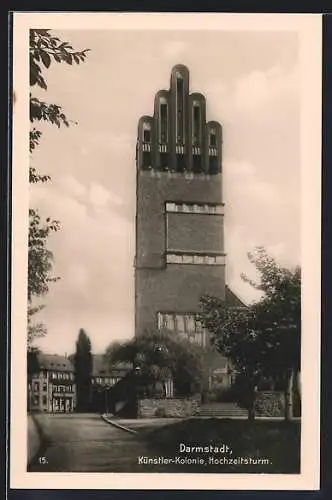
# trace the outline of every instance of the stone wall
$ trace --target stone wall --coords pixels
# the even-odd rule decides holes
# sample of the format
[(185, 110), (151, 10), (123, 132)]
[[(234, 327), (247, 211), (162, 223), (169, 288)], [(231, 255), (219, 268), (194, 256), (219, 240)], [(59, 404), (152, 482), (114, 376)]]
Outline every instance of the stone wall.
[(194, 398), (174, 399), (143, 399), (138, 401), (138, 418), (172, 417), (177, 418), (189, 417), (197, 413), (200, 408), (200, 398)]
[(283, 417), (285, 410), (285, 400), (284, 393), (280, 392), (270, 391), (259, 391), (256, 396), (255, 405), (255, 410), (256, 416), (277, 417)]

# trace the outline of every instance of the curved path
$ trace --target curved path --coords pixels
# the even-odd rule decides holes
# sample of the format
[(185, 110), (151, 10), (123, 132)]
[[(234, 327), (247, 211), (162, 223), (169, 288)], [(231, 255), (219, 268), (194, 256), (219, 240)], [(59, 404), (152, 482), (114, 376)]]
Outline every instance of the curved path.
[[(100, 416), (95, 414), (67, 414), (63, 415), (49, 414), (39, 414), (35, 416), (36, 422), (42, 435), (42, 445), (37, 456), (34, 461), (28, 468), (29, 472), (146, 472), (157, 471), (157, 466), (139, 464), (139, 456), (151, 456), (151, 452), (147, 448), (144, 442), (139, 437), (114, 427), (102, 420)], [(162, 471), (166, 473), (166, 466), (162, 466)]]

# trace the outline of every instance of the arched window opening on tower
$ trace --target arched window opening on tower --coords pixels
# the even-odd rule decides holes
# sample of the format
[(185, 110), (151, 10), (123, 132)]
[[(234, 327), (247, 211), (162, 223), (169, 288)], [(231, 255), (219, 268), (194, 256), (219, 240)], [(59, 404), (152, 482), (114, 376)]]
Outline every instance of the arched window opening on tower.
[(209, 146), (213, 148), (215, 148), (217, 145), (217, 140), (216, 131), (215, 129), (211, 129), (210, 131), (209, 138)]
[(152, 142), (151, 141), (151, 130), (149, 129), (144, 129), (143, 132), (143, 142), (148, 143)]
[(182, 75), (178, 72), (176, 75), (176, 131), (176, 135), (177, 143), (184, 143), (184, 83)]
[(167, 102), (165, 98), (161, 98), (160, 100), (159, 109), (159, 142), (162, 143), (166, 143), (168, 140), (168, 107)]
[(201, 143), (201, 112), (200, 105), (198, 101), (194, 101), (193, 106), (193, 145), (200, 145)]
[(141, 167), (143, 170), (147, 170), (151, 168), (152, 166), (151, 146), (152, 134), (151, 127), (151, 123), (145, 122), (144, 124), (143, 122), (142, 133), (142, 158)]
[[(143, 123), (143, 135), (142, 140), (143, 138), (143, 143), (149, 144), (150, 146), (151, 140), (151, 124), (149, 123)], [(149, 150), (149, 148), (146, 148), (146, 150)]]

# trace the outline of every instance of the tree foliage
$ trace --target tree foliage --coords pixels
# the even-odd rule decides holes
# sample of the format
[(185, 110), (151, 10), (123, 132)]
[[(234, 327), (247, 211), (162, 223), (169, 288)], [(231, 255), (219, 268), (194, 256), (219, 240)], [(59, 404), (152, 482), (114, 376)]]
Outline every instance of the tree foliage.
[[(53, 263), (53, 256), (48, 247), (48, 240), (51, 233), (59, 230), (60, 226), (59, 222), (50, 218), (42, 219), (37, 208), (29, 208), (28, 283), (28, 349), (32, 349), (33, 340), (46, 334), (46, 328), (42, 323), (33, 321), (33, 317), (41, 308), (33, 308), (32, 303), (33, 298), (41, 297), (48, 292), (50, 283), (59, 279), (52, 275)], [(30, 89), (39, 88), (45, 91), (48, 89), (44, 71), (50, 68), (51, 62), (70, 64), (79, 64), (85, 60), (88, 50), (75, 51), (69, 43), (52, 35), (49, 29), (31, 29), (30, 34), (30, 44), (29, 48), (30, 64)], [(63, 125), (68, 127), (70, 122), (59, 105), (47, 103), (30, 93), (30, 123), (31, 121), (29, 148), (32, 154), (41, 141), (42, 133), (37, 124), (43, 122), (59, 127)], [(50, 181), (50, 176), (38, 172), (31, 163), (29, 169), (29, 180), (30, 184), (43, 183)]]
[(111, 366), (115, 363), (120, 362), (130, 362), (138, 371), (142, 386), (146, 392), (152, 395), (163, 386), (164, 382), (171, 377), (173, 381), (175, 389), (177, 395), (184, 396), (192, 394), (199, 390), (201, 380), (202, 368), (202, 353), (200, 348), (176, 336), (165, 331), (161, 332), (146, 333), (143, 335), (122, 343), (114, 343), (109, 346), (106, 352), (106, 356)]
[(92, 364), (93, 362), (91, 350), (91, 341), (84, 329), (80, 329), (76, 343), (76, 351), (74, 357), (75, 376), (77, 395), (77, 411), (88, 411), (90, 403), (91, 377), (93, 365)]
[(229, 357), (232, 361), (238, 374), (252, 394), (249, 398), (249, 406), (252, 410), (254, 399), (254, 389), (264, 377), (280, 381), (286, 393), (286, 403), (289, 399), (289, 383), (292, 375), (300, 369), (301, 335), (301, 271), (299, 267), (288, 269), (279, 265), (273, 257), (269, 256), (263, 247), (257, 247), (254, 252), (248, 254), (250, 262), (254, 265), (258, 275), (258, 280), (253, 280), (242, 274), (241, 278), (263, 294), (261, 299), (242, 310), (227, 308), (224, 301), (214, 297), (204, 296), (201, 300), (201, 321), (212, 334), (212, 341), (220, 352)]

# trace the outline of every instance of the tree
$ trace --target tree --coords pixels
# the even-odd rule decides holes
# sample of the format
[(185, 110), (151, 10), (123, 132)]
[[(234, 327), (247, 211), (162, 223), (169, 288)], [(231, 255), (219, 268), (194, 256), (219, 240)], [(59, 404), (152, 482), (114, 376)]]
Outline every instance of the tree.
[(231, 359), (246, 389), (248, 413), (249, 419), (254, 417), (255, 388), (263, 377), (281, 381), (286, 400), (285, 417), (288, 421), (292, 415), (293, 387), (294, 374), (299, 372), (300, 368), (301, 303), (301, 272), (299, 266), (292, 270), (280, 266), (275, 259), (268, 255), (264, 247), (257, 247), (254, 253), (248, 253), (249, 261), (254, 265), (259, 276), (258, 281), (254, 281), (242, 274), (242, 279), (250, 284), (256, 289), (262, 292), (262, 298), (257, 302), (240, 311), (228, 308), (223, 301), (213, 297), (206, 296), (201, 299), (202, 314), (201, 321), (212, 334), (212, 341), (216, 346), (218, 350)]
[(263, 297), (256, 306), (256, 320), (257, 328), (260, 334), (261, 343), (264, 348), (263, 352), (265, 373), (273, 377), (278, 377), (284, 387), (286, 404), (285, 419), (291, 420), (293, 412), (294, 379), (298, 381), (298, 392), (301, 396), (300, 380), (301, 360), (301, 269), (298, 265), (292, 269), (288, 269), (278, 264), (275, 259), (268, 255), (264, 247), (258, 247), (254, 253), (249, 253), (248, 257), (260, 275), (258, 281), (251, 280), (245, 275), (241, 276), (244, 280), (263, 293)]
[[(28, 270), (28, 351), (36, 349), (31, 345), (35, 339), (46, 334), (46, 327), (40, 322), (33, 321), (33, 316), (41, 310), (44, 306), (32, 307), (33, 299), (44, 295), (48, 292), (50, 283), (58, 280), (52, 275), (53, 263), (53, 256), (48, 247), (48, 239), (51, 233), (60, 230), (59, 222), (48, 217), (43, 221), (37, 209), (30, 207), (29, 212)], [(84, 62), (88, 49), (81, 51), (76, 51), (67, 43), (52, 35), (48, 29), (37, 30), (33, 29), (30, 32), (30, 45), (29, 49), (30, 61), (30, 89), (38, 87), (46, 91), (47, 87), (44, 71), (48, 69), (53, 62), (70, 64)], [(31, 124), (30, 135), (30, 155), (39, 144), (43, 133), (34, 125), (42, 120), (58, 127), (62, 125), (69, 126), (70, 122), (59, 105), (46, 103), (30, 93), (30, 120)], [(48, 182), (51, 176), (40, 174), (30, 163), (29, 172), (29, 180), (31, 184)]]
[(75, 377), (76, 383), (77, 405), (76, 404), (77, 411), (83, 412), (89, 410), (90, 403), (91, 387), (92, 362), (91, 342), (87, 334), (84, 329), (80, 329), (77, 341), (76, 342), (76, 351), (74, 357)]
[(118, 362), (130, 362), (139, 374), (140, 385), (143, 387), (143, 391), (150, 396), (165, 396), (165, 383), (168, 379), (172, 378), (175, 388), (176, 394), (180, 396), (187, 396), (196, 392), (200, 389), (202, 369), (201, 358), (202, 353), (200, 348), (176, 336), (165, 331), (161, 332), (146, 333), (143, 335), (123, 343), (114, 343), (109, 346), (106, 352), (106, 356), (111, 366)]
[(255, 317), (254, 310), (250, 307), (239, 310), (233, 308), (227, 307), (224, 300), (206, 295), (202, 297), (200, 303), (202, 311), (200, 315), (200, 320), (207, 330), (212, 333), (211, 341), (220, 353), (232, 361), (233, 368), (237, 375), (238, 400), (248, 411), (248, 417), (251, 421), (254, 417), (255, 388), (261, 376), (261, 360), (258, 345), (257, 334), (255, 328)]

